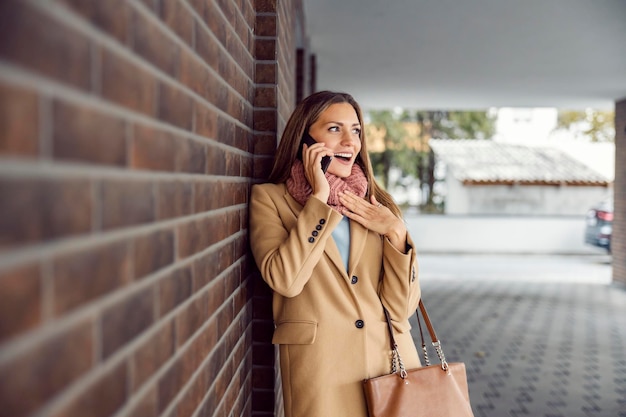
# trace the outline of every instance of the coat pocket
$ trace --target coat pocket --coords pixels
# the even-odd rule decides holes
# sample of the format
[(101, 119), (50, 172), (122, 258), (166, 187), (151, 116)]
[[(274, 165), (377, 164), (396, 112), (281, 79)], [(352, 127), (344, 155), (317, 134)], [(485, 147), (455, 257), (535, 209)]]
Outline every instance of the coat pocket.
[(284, 321), (277, 323), (272, 340), (272, 344), (313, 344), (316, 338), (317, 328), (317, 322), (313, 321)]

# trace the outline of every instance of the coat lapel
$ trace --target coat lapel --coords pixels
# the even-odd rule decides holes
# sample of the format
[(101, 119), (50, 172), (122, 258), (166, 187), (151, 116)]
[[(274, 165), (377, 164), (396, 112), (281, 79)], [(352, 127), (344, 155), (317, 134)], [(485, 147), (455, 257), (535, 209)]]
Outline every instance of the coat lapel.
[[(340, 253), (333, 238), (332, 239), (332, 235), (327, 241), (324, 251), (326, 255), (335, 266), (338, 270), (340, 272), (347, 277), (348, 276)], [(302, 206), (287, 192), (285, 192), (284, 197), (288, 205), (292, 211), (294, 215), (294, 222), (302, 210)], [(351, 248), (350, 258), (352, 258), (352, 250)], [(352, 231), (352, 226), (353, 222), (351, 222), (351, 229)], [(351, 240), (353, 235), (351, 231)], [(351, 247), (352, 249), (352, 242)]]
[(363, 226), (359, 223), (355, 221), (350, 221), (350, 244), (349, 267), (349, 274), (350, 276), (358, 264), (362, 254), (365, 248), (367, 238), (368, 230)]

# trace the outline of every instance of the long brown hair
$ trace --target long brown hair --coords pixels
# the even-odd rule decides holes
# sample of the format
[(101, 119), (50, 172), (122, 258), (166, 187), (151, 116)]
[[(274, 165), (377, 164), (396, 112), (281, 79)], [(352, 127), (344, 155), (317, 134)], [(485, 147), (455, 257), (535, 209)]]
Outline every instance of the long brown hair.
[(355, 99), (347, 93), (327, 91), (320, 91), (309, 96), (303, 100), (296, 106), (287, 123), (276, 152), (273, 168), (269, 177), (269, 182), (276, 183), (284, 183), (289, 178), (292, 164), (296, 158), (302, 136), (330, 105), (340, 103), (348, 103), (354, 108), (361, 126), (361, 150), (355, 161), (363, 170), (368, 181), (368, 196), (373, 195), (376, 199), (399, 217), (403, 216), (401, 211), (390, 195), (376, 182), (367, 149), (361, 109)]

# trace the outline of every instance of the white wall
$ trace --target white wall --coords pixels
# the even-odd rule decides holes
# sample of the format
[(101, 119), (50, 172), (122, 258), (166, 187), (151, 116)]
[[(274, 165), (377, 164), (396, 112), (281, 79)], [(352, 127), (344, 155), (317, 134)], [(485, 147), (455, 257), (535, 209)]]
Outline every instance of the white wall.
[(405, 213), (407, 227), (418, 251), (437, 253), (483, 253), (550, 254), (598, 254), (607, 253), (603, 250), (584, 244), (585, 216), (556, 217), (510, 216), (472, 216), (428, 215)]
[(606, 187), (576, 186), (560, 186), (492, 185), (478, 185), (464, 186), (451, 175), (448, 175), (446, 181), (447, 188), (445, 214), (464, 215), (470, 214), (489, 215), (493, 214), (506, 215), (584, 215), (592, 205), (604, 199), (610, 191)]

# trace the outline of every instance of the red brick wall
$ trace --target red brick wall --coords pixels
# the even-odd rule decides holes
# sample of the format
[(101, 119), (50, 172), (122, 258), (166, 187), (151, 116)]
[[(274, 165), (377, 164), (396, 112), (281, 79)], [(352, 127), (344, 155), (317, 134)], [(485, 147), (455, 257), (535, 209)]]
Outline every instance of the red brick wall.
[(615, 141), (616, 149), (615, 156), (616, 160), (615, 167), (614, 198), (614, 209), (615, 211), (612, 240), (613, 266), (613, 280), (626, 285), (626, 98), (615, 103), (615, 126), (616, 136)]
[[(257, 0), (258, 13), (255, 80), (257, 84), (254, 119), (255, 167), (255, 182), (261, 182), (269, 175), (278, 139), (297, 100), (297, 90), (308, 96), (311, 92), (306, 82), (312, 74), (303, 74), (301, 78), (296, 78), (297, 56), (297, 49), (304, 49), (304, 55), (309, 54), (306, 43), (298, 44), (298, 39), (306, 39), (304, 31), (304, 15), (301, 1), (280, 2), (269, 0)], [(253, 417), (271, 417), (284, 415), (277, 349), (270, 343), (274, 327), (271, 308), (272, 293), (259, 276), (258, 270), (254, 269), (253, 291), (253, 353), (252, 403)]]
[(250, 184), (266, 177), (278, 134), (294, 104), (294, 21), (302, 18), (301, 1), (251, 0), (24, 0), (0, 2), (0, 416), (116, 417), (235, 416), (264, 415), (263, 402), (253, 404), (253, 386), (264, 388), (273, 412), (280, 414), (280, 391), (275, 352), (267, 337), (272, 331), (268, 289), (259, 280), (247, 244), (247, 206)]

